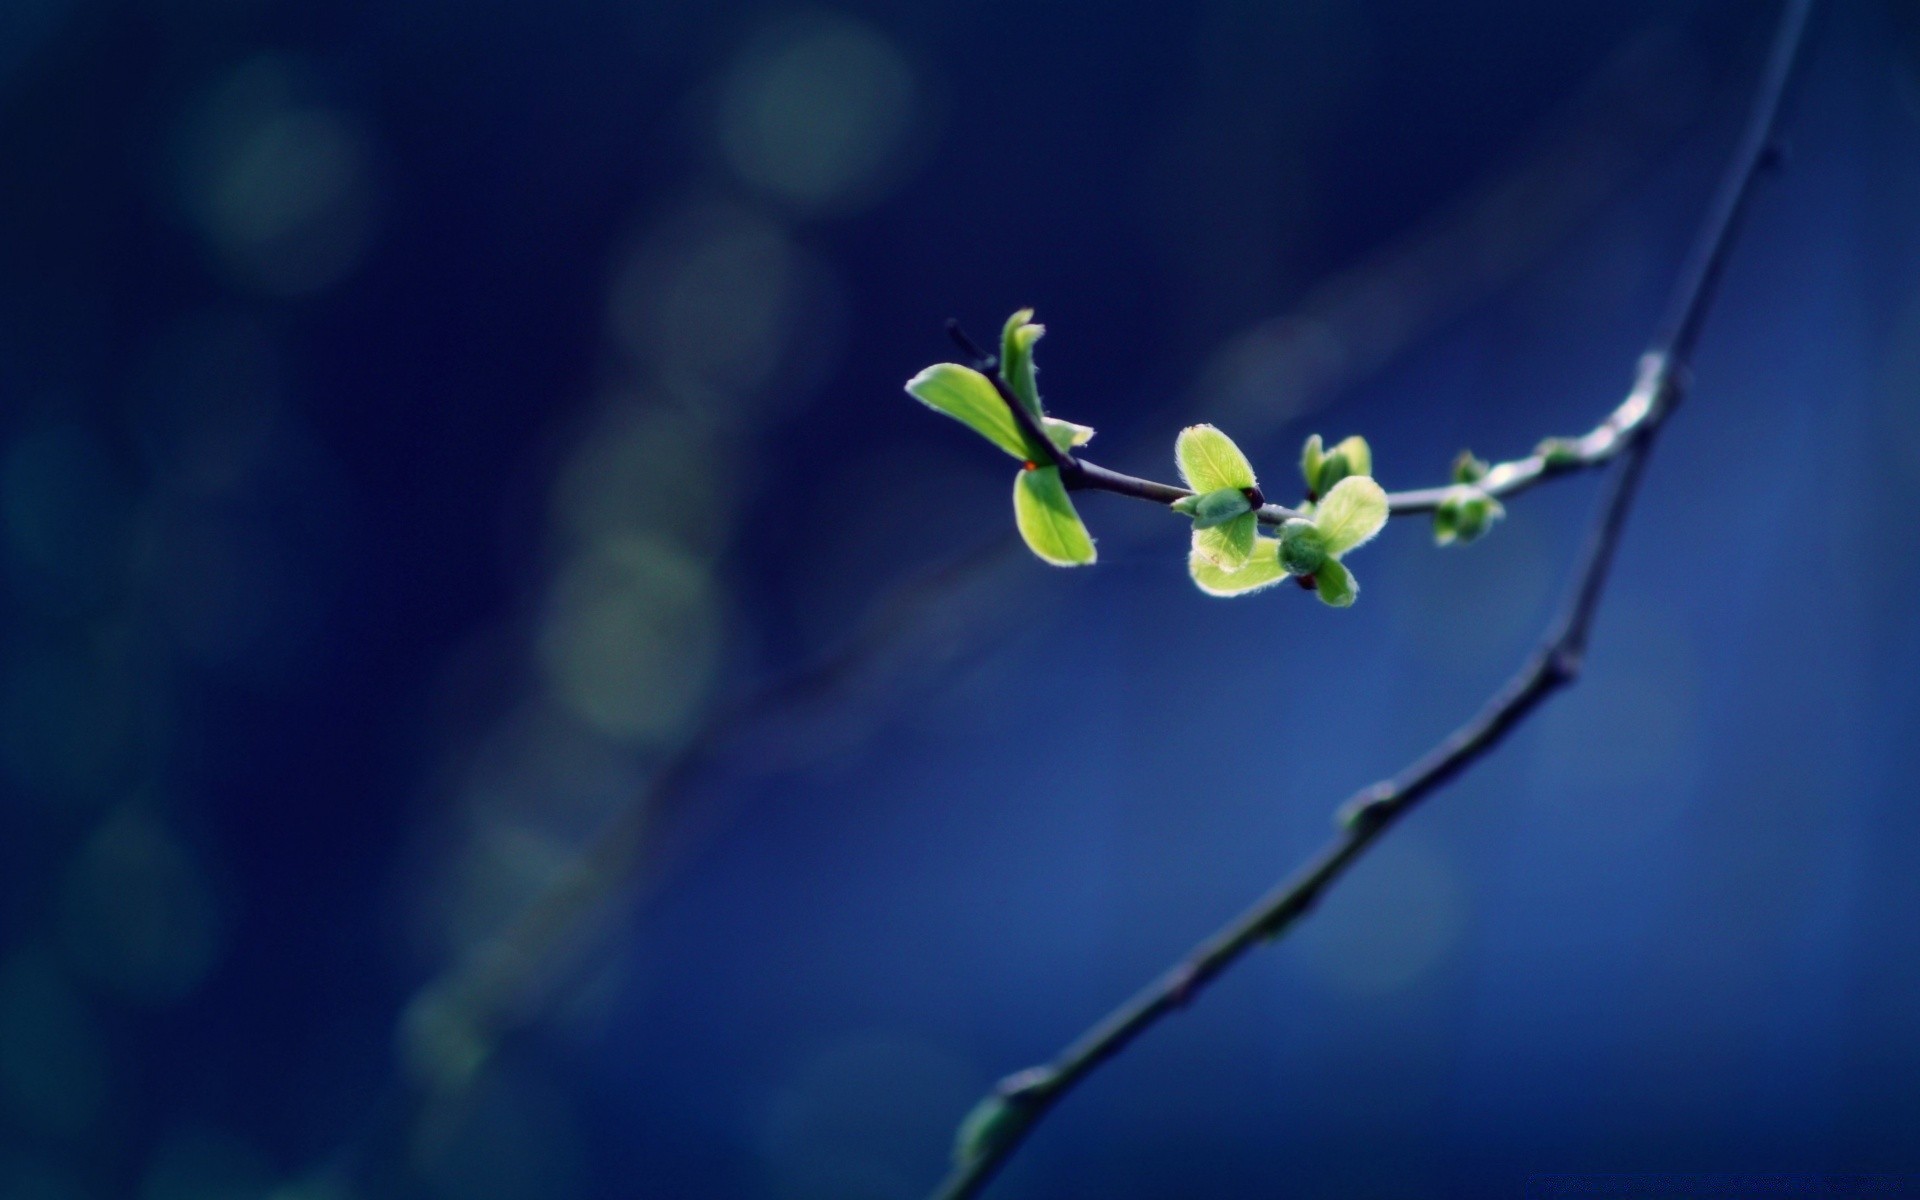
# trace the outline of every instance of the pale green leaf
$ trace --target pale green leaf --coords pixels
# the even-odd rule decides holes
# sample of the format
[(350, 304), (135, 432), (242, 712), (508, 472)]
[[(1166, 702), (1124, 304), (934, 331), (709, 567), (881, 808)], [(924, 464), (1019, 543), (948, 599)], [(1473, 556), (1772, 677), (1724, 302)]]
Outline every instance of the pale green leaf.
[(1240, 570), (1232, 572), (1224, 571), (1197, 551), (1190, 554), (1189, 567), (1192, 578), (1201, 590), (1211, 595), (1224, 597), (1246, 594), (1272, 586), (1288, 577), (1278, 558), (1279, 540), (1262, 536), (1257, 538), (1251, 555)]
[(1352, 605), (1359, 590), (1357, 583), (1348, 569), (1337, 560), (1328, 559), (1314, 575), (1315, 593), (1323, 603), (1336, 608), (1343, 608)]
[(1000, 375), (1013, 393), (1037, 420), (1044, 415), (1037, 389), (1036, 367), (1033, 356), (1033, 345), (1044, 333), (1044, 326), (1031, 323), (1033, 309), (1027, 308), (1013, 313), (1004, 326), (1001, 347)]
[(959, 364), (938, 363), (923, 370), (906, 383), (906, 391), (928, 406), (958, 420), (1020, 461), (1034, 461), (1034, 455), (1007, 405), (989, 380), (979, 372)]
[(1045, 467), (1018, 472), (1014, 490), (1014, 504), (1017, 527), (1030, 549), (1044, 561), (1057, 566), (1087, 565), (1095, 562), (1096, 554), (1091, 538), (1072, 505), (1057, 468)]
[(1308, 437), (1303, 445), (1301, 460), (1301, 473), (1308, 489), (1317, 490), (1320, 471), (1325, 456), (1322, 436), (1316, 433)]
[(1251, 464), (1230, 438), (1213, 426), (1203, 424), (1183, 428), (1176, 441), (1176, 458), (1181, 476), (1193, 492), (1204, 493), (1230, 488), (1237, 489), (1253, 487), (1256, 481)]
[(1388, 518), (1389, 504), (1386, 494), (1377, 482), (1367, 476), (1353, 475), (1341, 480), (1319, 503), (1314, 512), (1314, 522), (1321, 534), (1325, 553), (1336, 558), (1371, 539), (1385, 524)]
[(1331, 452), (1343, 455), (1347, 461), (1349, 470), (1352, 475), (1372, 476), (1372, 462), (1369, 444), (1362, 437), (1355, 435), (1342, 440)]
[(1086, 444), (1094, 437), (1095, 430), (1091, 427), (1051, 417), (1043, 417), (1040, 422), (1042, 428), (1050, 440), (1062, 451), (1069, 451), (1073, 448)]
[(1192, 539), (1192, 552), (1227, 572), (1236, 572), (1246, 565), (1254, 549), (1258, 526), (1257, 515), (1247, 512), (1222, 524), (1205, 528), (1195, 527)]

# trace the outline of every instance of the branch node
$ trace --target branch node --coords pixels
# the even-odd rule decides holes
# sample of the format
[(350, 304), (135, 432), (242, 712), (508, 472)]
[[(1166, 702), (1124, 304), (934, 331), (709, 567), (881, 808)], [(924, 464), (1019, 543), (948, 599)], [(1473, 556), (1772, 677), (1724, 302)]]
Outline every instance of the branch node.
[(1362, 791), (1342, 805), (1336, 812), (1335, 823), (1340, 828), (1354, 833), (1367, 832), (1384, 823), (1393, 815), (1397, 793), (1390, 783), (1378, 783)]
[(1005, 1077), (995, 1087), (996, 1094), (1007, 1103), (1025, 1105), (1035, 1103), (1041, 1099), (1057, 1085), (1059, 1076), (1057, 1070), (1050, 1066), (1037, 1066), (1021, 1070)]

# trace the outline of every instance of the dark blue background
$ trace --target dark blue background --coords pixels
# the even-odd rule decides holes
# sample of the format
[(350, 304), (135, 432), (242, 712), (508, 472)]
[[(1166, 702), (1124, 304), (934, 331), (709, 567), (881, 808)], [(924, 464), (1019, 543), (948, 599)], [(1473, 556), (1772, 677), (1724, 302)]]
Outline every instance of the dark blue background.
[[(1526, 494), (1484, 544), (1440, 551), (1413, 520), (1353, 556), (1361, 601), (1338, 613), (1291, 589), (1225, 603), (1185, 580), (1180, 525), (1118, 497), (1084, 497), (1101, 565), (1053, 572), (1008, 545), (1009, 462), (900, 394), (954, 314), (985, 335), (1017, 304), (1040, 309), (1044, 390), (1055, 413), (1099, 427), (1098, 462), (1165, 478), (1180, 425), (1216, 420), (1285, 497), (1302, 437), (1364, 432), (1388, 487), (1434, 484), (1463, 445), (1497, 458), (1588, 427), (1623, 394), (1737, 126), (1774, 9), (1750, 3), (853, 4), (820, 10), (721, 4), (13, 0), (0, 16), (0, 1195), (28, 1197), (910, 1197), (932, 1186), (958, 1116), (1001, 1073), (1044, 1058), (1317, 846), (1335, 804), (1444, 734), (1511, 670), (1547, 620), (1594, 492), (1584, 477)], [(1698, 355), (1696, 391), (1658, 447), (1581, 684), (1394, 833), (1287, 943), (1259, 954), (1074, 1094), (996, 1186), (1003, 1196), (1516, 1196), (1532, 1171), (1915, 1171), (1920, 1104), (1920, 904), (1914, 532), (1920, 462), (1920, 23), (1905, 3), (1828, 4), (1789, 120), (1790, 168), (1762, 190)], [(731, 706), (821, 659), (845, 666), (733, 718)]]

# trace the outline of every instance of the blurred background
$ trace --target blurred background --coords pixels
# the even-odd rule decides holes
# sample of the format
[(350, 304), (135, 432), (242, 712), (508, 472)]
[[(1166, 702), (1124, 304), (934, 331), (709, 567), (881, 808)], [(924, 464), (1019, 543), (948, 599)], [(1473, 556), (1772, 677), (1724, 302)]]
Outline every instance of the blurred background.
[[(1437, 551), (1421, 521), (1398, 522), (1355, 559), (1361, 602), (1334, 613), (1294, 590), (1215, 602), (1185, 579), (1183, 527), (1149, 505), (1087, 496), (1099, 567), (1048, 570), (1012, 539), (1005, 458), (901, 394), (956, 315), (984, 337), (1017, 305), (1040, 310), (1042, 387), (1057, 415), (1098, 426), (1097, 462), (1165, 479), (1181, 424), (1222, 424), (1287, 499), (1301, 438), (1365, 433), (1389, 488), (1435, 484), (1463, 446), (1495, 459), (1588, 427), (1623, 394), (1740, 120), (1775, 8), (1742, 0), (913, 3), (9, 0), (0, 11), (0, 1188), (7, 1200), (682, 1197), (884, 1200), (931, 1187), (960, 1114), (1000, 1074), (1043, 1058), (1252, 898), (1324, 837), (1332, 807), (1451, 728), (1521, 659), (1558, 596), (1596, 481), (1574, 478), (1525, 496), (1484, 544)], [(1789, 169), (1761, 192), (1698, 357), (1696, 391), (1656, 453), (1581, 684), (1386, 840), (1310, 920), (1096, 1077), (1046, 1124), (994, 1191), (1003, 1197), (1515, 1196), (1531, 1171), (1920, 1170), (1920, 843), (1915, 512), (1920, 486), (1920, 12), (1903, 0), (1826, 4), (1788, 121)]]

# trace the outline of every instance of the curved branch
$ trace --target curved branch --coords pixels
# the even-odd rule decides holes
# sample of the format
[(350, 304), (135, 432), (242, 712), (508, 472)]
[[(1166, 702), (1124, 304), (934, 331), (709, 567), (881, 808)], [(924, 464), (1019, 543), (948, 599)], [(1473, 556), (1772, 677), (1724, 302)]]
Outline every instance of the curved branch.
[[(1164, 1016), (1180, 1008), (1253, 946), (1283, 933), (1397, 819), (1491, 750), (1550, 694), (1574, 680), (1583, 664), (1589, 632), (1652, 442), (1687, 385), (1688, 362), (1754, 184), (1771, 158), (1772, 134), (1802, 41), (1813, 0), (1787, 0), (1747, 126), (1672, 294), (1670, 314), (1642, 360), (1634, 389), (1608, 419), (1576, 443), (1577, 455), (1547, 454), (1502, 465), (1488, 489), (1506, 495), (1553, 475), (1621, 458), (1591, 525), (1566, 601), (1537, 651), (1472, 718), (1399, 774), (1361, 790), (1338, 811), (1339, 833), (1299, 869), (1175, 966), (1068, 1046), (1052, 1063), (1008, 1076), (963, 1125), (955, 1169), (933, 1195), (939, 1200), (959, 1200), (979, 1194), (1047, 1111), (1081, 1080)], [(1117, 476), (1123, 486), (1108, 487), (1107, 473), (1081, 461), (1080, 485), (1162, 499), (1164, 486)], [(1443, 490), (1401, 494), (1394, 511), (1420, 511)]]

